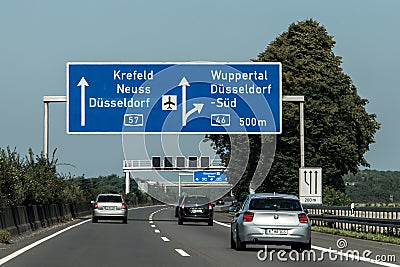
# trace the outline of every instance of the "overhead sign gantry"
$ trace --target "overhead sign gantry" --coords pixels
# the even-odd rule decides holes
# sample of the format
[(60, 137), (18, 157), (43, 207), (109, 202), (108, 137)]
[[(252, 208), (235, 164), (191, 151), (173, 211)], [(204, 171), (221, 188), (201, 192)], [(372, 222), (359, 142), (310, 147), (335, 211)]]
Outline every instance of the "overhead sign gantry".
[(67, 66), (67, 133), (74, 134), (154, 133), (190, 134), (243, 133), (282, 133), (282, 97), (281, 64), (260, 62), (238, 63), (134, 63), (69, 62)]

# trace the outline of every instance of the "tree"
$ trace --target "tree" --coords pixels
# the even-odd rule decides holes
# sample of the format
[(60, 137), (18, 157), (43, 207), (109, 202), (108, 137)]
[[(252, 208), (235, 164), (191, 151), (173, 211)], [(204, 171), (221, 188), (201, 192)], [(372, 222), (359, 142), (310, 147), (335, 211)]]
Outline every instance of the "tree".
[[(351, 200), (355, 202), (370, 203), (381, 203), (400, 202), (400, 171), (386, 171), (366, 170), (362, 170), (355, 175), (349, 174), (344, 176), (344, 180), (346, 184), (346, 192), (348, 196)], [(392, 200), (390, 196), (392, 196)]]
[[(342, 176), (350, 172), (357, 173), (359, 166), (369, 167), (364, 155), (369, 149), (369, 145), (374, 142), (374, 136), (380, 125), (376, 120), (376, 115), (367, 113), (365, 107), (368, 101), (358, 96), (357, 90), (350, 77), (343, 73), (341, 66), (341, 57), (335, 56), (332, 50), (335, 43), (332, 36), (329, 36), (325, 28), (312, 19), (291, 24), (286, 32), (277, 37), (254, 61), (269, 62), (282, 62), (282, 72), (283, 95), (305, 95), (305, 157), (307, 166), (321, 166), (323, 170), (323, 184), (343, 193), (344, 187)], [(265, 192), (277, 192), (298, 193), (298, 170), (300, 166), (299, 116), (298, 105), (291, 103), (285, 102), (283, 106), (283, 133), (277, 137), (277, 144), (275, 156), (270, 172), (258, 190)], [(218, 152), (225, 158), (229, 153), (227, 139), (217, 135), (210, 136), (217, 147), (224, 147)], [(261, 137), (255, 135), (249, 135), (250, 141)]]

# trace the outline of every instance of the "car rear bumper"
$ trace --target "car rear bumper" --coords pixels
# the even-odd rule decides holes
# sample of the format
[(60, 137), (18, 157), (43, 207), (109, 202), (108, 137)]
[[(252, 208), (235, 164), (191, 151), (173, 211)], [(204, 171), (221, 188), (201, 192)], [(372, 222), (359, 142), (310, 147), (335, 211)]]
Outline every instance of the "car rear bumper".
[(125, 210), (117, 210), (113, 211), (101, 210), (94, 210), (93, 213), (93, 217), (100, 218), (118, 218), (122, 219), (123, 218), (127, 218), (128, 214), (129, 213)]
[(189, 214), (187, 215), (181, 215), (181, 219), (187, 221), (206, 221), (214, 219), (212, 214), (202, 215), (197, 215)]
[(265, 226), (263, 227), (251, 225), (246, 225), (239, 228), (239, 237), (242, 242), (250, 243), (269, 244), (284, 244), (303, 243), (305, 244), (310, 242), (311, 238), (311, 230), (310, 226), (288, 227), (279, 227), (279, 229), (287, 229), (287, 234), (283, 235), (278, 235), (266, 234), (265, 231), (267, 229), (276, 228), (278, 227), (271, 227)]

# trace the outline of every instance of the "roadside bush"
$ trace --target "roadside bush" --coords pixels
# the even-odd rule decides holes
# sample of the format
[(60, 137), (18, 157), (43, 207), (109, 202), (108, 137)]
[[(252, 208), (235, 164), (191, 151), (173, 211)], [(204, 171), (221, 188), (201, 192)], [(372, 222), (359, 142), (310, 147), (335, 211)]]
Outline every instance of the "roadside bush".
[(0, 229), (0, 243), (9, 243), (11, 238), (11, 235), (9, 231), (7, 230), (2, 229), (1, 231)]
[(350, 205), (351, 201), (346, 195), (345, 193), (328, 186), (323, 189), (323, 203), (324, 205), (333, 206), (346, 206)]

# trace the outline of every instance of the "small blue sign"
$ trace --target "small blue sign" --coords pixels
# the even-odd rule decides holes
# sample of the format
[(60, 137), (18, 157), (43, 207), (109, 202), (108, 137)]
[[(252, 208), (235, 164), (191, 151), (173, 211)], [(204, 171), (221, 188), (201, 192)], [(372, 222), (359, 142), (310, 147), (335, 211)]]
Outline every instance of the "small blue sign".
[(227, 177), (224, 172), (225, 171), (219, 170), (217, 171), (195, 171), (193, 177), (193, 182), (204, 183), (226, 183), (228, 182)]
[(89, 63), (69, 62), (67, 66), (67, 133), (72, 134), (156, 133), (191, 134), (268, 133), (282, 133), (282, 96), (281, 67), (280, 62), (270, 63), (262, 62), (234, 63)]

